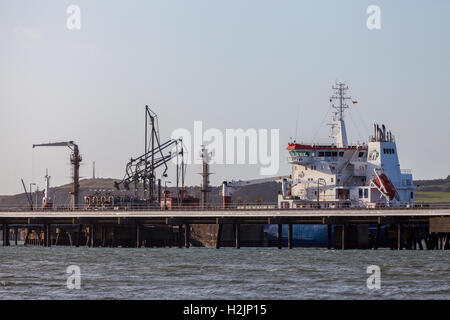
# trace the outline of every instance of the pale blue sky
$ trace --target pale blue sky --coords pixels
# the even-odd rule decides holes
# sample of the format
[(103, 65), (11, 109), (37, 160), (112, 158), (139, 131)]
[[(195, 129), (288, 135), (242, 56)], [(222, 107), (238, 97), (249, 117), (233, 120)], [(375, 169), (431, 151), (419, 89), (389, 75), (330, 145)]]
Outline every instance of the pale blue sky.
[[(22, 192), (20, 178), (37, 181), (42, 188), (46, 166), (50, 171), (55, 185), (70, 182), (69, 151), (62, 148), (31, 149), (33, 142), (76, 140), (85, 159), (80, 175), (90, 177), (94, 160), (101, 177), (122, 177), (127, 160), (143, 151), (144, 105), (149, 104), (158, 113), (163, 141), (177, 128), (193, 129), (193, 120), (203, 120), (205, 128), (280, 128), (280, 175), (289, 172), (284, 149), (290, 137), (295, 135), (296, 111), (300, 110), (298, 140), (310, 143), (329, 107), (328, 99), (334, 80), (346, 81), (351, 88), (350, 94), (360, 102), (348, 112), (347, 123), (351, 141), (366, 140), (373, 122), (385, 123), (396, 137), (402, 167), (413, 169), (414, 178), (439, 178), (450, 174), (449, 122), (450, 118), (450, 0), (421, 1), (326, 1), (272, 0), (110, 1), (52, 0), (42, 1), (0, 0), (0, 166), (1, 172), (0, 195)], [(259, 178), (259, 166), (213, 166), (212, 183), (217, 184), (226, 179)], [(366, 8), (372, 4), (380, 5), (382, 30), (371, 31), (366, 28)], [(66, 9), (71, 3), (81, 7), (81, 30), (69, 31), (66, 27)], [(200, 184), (199, 167), (191, 165), (187, 181), (189, 185)], [(319, 132), (319, 140), (328, 141), (328, 129), (324, 125)]]

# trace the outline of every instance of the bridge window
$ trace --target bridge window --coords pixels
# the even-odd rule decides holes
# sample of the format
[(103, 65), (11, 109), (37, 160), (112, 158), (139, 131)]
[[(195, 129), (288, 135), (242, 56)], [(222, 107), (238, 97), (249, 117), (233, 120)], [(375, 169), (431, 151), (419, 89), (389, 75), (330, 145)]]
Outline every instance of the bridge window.
[(333, 151), (335, 152), (332, 152), (332, 156), (335, 157), (337, 157), (337, 151)]
[(358, 157), (361, 158), (364, 156), (365, 152), (359, 152), (359, 153)]
[(321, 152), (319, 152), (319, 157), (324, 157), (324, 152), (319, 151)]
[(331, 157), (331, 152), (330, 151), (326, 151), (325, 153), (325, 157)]
[(340, 151), (339, 153), (339, 157), (343, 157), (344, 155), (344, 151)]
[(360, 188), (359, 191), (359, 198), (363, 198), (363, 189)]
[(368, 189), (364, 189), (364, 198), (368, 198)]

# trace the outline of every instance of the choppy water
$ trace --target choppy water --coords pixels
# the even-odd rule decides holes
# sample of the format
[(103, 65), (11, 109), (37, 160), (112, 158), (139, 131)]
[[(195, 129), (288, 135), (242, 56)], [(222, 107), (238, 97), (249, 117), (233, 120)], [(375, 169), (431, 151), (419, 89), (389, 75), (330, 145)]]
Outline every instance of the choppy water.
[[(214, 249), (208, 248), (145, 248), (138, 249), (49, 247), (0, 247), (0, 299), (450, 299), (450, 251), (416, 251), (366, 250), (330, 251), (322, 249), (309, 249), (243, 248), (239, 249), (229, 248)], [(70, 265), (78, 265), (81, 270), (81, 290), (68, 290), (66, 268)], [(381, 269), (381, 289), (369, 290), (365, 283), (369, 276), (366, 272), (369, 265), (378, 265)]]

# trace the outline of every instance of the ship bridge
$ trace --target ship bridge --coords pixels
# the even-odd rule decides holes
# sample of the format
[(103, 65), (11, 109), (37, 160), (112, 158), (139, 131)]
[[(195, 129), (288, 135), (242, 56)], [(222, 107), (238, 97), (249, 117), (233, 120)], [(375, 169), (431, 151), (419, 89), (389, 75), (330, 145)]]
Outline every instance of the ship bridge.
[(309, 145), (293, 143), (289, 143), (287, 149), (289, 153), (288, 162), (292, 164), (307, 164), (313, 162), (313, 160), (326, 161), (339, 161), (345, 158), (349, 154), (353, 154), (358, 151), (358, 158), (365, 159), (367, 156), (367, 152), (368, 148), (367, 145), (357, 146), (338, 147), (335, 145)]

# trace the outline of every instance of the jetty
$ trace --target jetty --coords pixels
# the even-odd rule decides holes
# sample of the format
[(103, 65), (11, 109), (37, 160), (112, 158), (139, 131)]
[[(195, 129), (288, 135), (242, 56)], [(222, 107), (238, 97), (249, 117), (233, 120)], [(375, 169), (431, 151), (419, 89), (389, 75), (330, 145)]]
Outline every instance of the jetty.
[[(381, 227), (388, 227), (384, 231), (393, 239), (391, 249), (448, 249), (450, 237), (450, 206), (431, 206), (416, 208), (391, 208), (369, 209), (342, 208), (336, 209), (327, 208), (317, 209), (280, 209), (276, 208), (264, 209), (210, 209), (188, 208), (169, 210), (97, 210), (93, 211), (79, 210), (49, 211), (0, 211), (0, 221), (3, 246), (9, 246), (13, 241), (17, 246), (20, 229), (24, 237), (23, 245), (38, 245), (48, 247), (58, 245), (101, 247), (132, 247), (167, 246), (190, 247), (191, 243), (190, 236), (194, 225), (209, 225), (214, 227), (215, 239), (215, 247), (219, 248), (224, 244), (223, 233), (224, 228), (232, 229), (233, 247), (240, 248), (242, 244), (243, 226), (256, 225), (278, 225), (278, 249), (283, 247), (282, 235), (283, 225), (288, 225), (287, 248), (294, 248), (292, 226), (296, 224), (327, 225), (327, 249), (348, 249), (353, 247), (347, 245), (352, 235), (355, 226), (376, 226), (376, 233), (366, 249), (378, 249)], [(172, 235), (162, 243), (152, 242), (153, 236), (163, 229)], [(231, 246), (228, 239), (227, 246)]]

